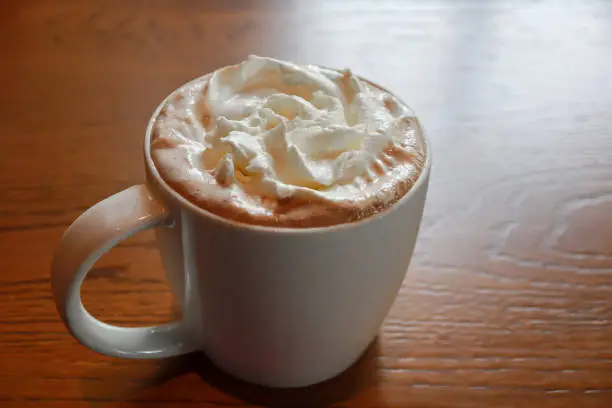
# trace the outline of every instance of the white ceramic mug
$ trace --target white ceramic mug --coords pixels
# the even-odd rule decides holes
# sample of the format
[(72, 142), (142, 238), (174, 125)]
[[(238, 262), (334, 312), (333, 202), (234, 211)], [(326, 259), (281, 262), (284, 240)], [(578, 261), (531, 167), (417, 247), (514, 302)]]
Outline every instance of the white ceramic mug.
[[(128, 358), (159, 358), (203, 350), (216, 365), (234, 376), (253, 383), (278, 387), (306, 386), (336, 376), (354, 363), (374, 339), (398, 292), (411, 259), (423, 212), (431, 164), (430, 146), (423, 134), (427, 157), (422, 173), (412, 189), (398, 202), (386, 211), (357, 222), (320, 228), (292, 229), (244, 225), (217, 216), (194, 205), (169, 187), (158, 174), (150, 155), (151, 125), (165, 101), (156, 110), (148, 126), (145, 139), (146, 184), (131, 187), (96, 204), (80, 216), (66, 231), (56, 252), (52, 267), (53, 294), (61, 317), (68, 329), (82, 344), (106, 355)], [(153, 327), (123, 328), (103, 323), (88, 313), (81, 302), (80, 289), (88, 271), (101, 256), (123, 239), (147, 228), (156, 228), (156, 239), (171, 288), (183, 306), (181, 321)]]

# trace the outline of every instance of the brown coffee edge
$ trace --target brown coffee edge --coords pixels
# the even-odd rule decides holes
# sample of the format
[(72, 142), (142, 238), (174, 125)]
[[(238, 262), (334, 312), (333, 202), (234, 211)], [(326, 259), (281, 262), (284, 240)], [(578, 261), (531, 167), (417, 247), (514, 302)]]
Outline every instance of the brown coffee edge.
[[(266, 227), (289, 228), (317, 228), (358, 222), (390, 209), (410, 191), (423, 172), (427, 154), (427, 147), (421, 135), (422, 130), (417, 119), (416, 124), (420, 139), (421, 149), (414, 153), (392, 146), (386, 149), (385, 153), (391, 157), (404, 156), (405, 165), (413, 164), (416, 171), (410, 177), (399, 181), (394, 185), (393, 196), (390, 200), (387, 194), (383, 200), (374, 198), (362, 201), (356, 206), (356, 201), (350, 200), (339, 202), (330, 201), (323, 198), (294, 196), (283, 199), (273, 199), (277, 204), (270, 214), (255, 214), (242, 207), (236, 206), (231, 199), (205, 199), (186, 188), (185, 184), (173, 181), (157, 163), (153, 156), (153, 164), (164, 181), (177, 193), (198, 207), (222, 218), (243, 224)], [(167, 110), (171, 103), (176, 101), (176, 96), (170, 96), (153, 119), (150, 144), (152, 148), (155, 143), (167, 143), (169, 147), (174, 147), (171, 141), (160, 139), (156, 125), (159, 118), (167, 115)], [(371, 81), (363, 80), (370, 85), (389, 94), (399, 103), (407, 107), (401, 100)], [(187, 84), (173, 92), (178, 93)], [(200, 80), (205, 80), (206, 76), (202, 76)], [(202, 89), (207, 89), (205, 84)]]

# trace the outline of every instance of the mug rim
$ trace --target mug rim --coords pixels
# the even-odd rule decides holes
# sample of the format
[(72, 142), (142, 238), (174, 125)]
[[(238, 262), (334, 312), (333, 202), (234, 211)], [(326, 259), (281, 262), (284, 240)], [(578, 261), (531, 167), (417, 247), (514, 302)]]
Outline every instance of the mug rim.
[[(416, 113), (414, 114), (422, 142), (425, 148), (425, 162), (415, 182), (408, 192), (390, 206), (382, 211), (356, 221), (317, 227), (285, 227), (251, 224), (246, 223), (223, 217), (196, 205), (171, 187), (161, 176), (151, 156), (151, 137), (153, 126), (160, 112), (168, 101), (175, 93), (191, 84), (202, 80), (212, 75), (212, 72), (195, 78), (181, 85), (170, 92), (156, 107), (147, 124), (144, 142), (144, 151), (147, 173), (153, 176), (158, 187), (163, 189), (166, 194), (178, 202), (183, 208), (187, 208), (196, 214), (216, 222), (235, 229), (248, 230), (261, 233), (286, 234), (287, 235), (321, 233), (353, 229), (375, 221), (393, 212), (412, 198), (423, 186), (428, 181), (432, 160), (431, 143)], [(390, 91), (374, 82), (360, 76), (356, 76), (361, 80), (366, 82), (393, 96), (413, 112), (412, 108)]]

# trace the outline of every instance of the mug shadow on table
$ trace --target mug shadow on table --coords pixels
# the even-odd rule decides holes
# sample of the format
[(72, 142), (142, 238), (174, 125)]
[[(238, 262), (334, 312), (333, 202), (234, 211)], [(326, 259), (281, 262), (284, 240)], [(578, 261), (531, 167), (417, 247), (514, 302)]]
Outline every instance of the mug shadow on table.
[[(377, 338), (368, 348), (362, 357), (346, 371), (340, 375), (324, 382), (307, 387), (286, 389), (276, 389), (253, 385), (237, 379), (225, 373), (218, 368), (202, 353), (196, 353), (160, 361), (150, 374), (134, 382), (132, 368), (122, 364), (114, 369), (114, 373), (97, 373), (105, 379), (93, 387), (85, 385), (84, 394), (85, 399), (109, 398), (115, 401), (132, 402), (137, 405), (146, 401), (183, 402), (187, 400), (196, 403), (205, 401), (210, 404), (227, 402), (227, 398), (241, 400), (244, 404), (268, 407), (294, 407), (298, 406), (317, 407), (331, 406), (348, 400), (362, 393), (367, 393), (367, 401), (376, 405), (377, 397), (379, 343)], [(203, 382), (200, 387), (194, 386), (191, 382)]]
[(215, 366), (211, 362), (203, 353), (197, 353), (166, 361), (159, 369), (142, 387), (155, 387), (183, 374), (191, 372), (196, 373), (201, 380), (222, 392), (247, 403), (255, 405), (279, 407), (312, 406), (327, 406), (339, 403), (347, 400), (363, 390), (370, 388), (375, 389), (378, 381), (378, 369), (377, 364), (379, 353), (379, 344), (377, 338), (368, 348), (362, 357), (346, 371), (342, 374), (325, 382), (302, 388), (276, 389), (253, 385), (237, 379), (225, 373)]

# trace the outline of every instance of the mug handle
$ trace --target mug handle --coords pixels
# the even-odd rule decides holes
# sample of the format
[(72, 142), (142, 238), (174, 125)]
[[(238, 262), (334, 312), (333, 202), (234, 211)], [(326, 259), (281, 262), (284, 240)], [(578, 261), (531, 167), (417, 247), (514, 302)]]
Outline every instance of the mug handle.
[(168, 219), (168, 211), (160, 202), (153, 198), (145, 185), (136, 185), (107, 198), (90, 208), (75, 220), (65, 232), (53, 259), (51, 280), (54, 299), (60, 315), (64, 323), (73, 336), (83, 344), (97, 352), (111, 356), (127, 358), (160, 358), (192, 352), (195, 348), (187, 342), (189, 337), (182, 322), (174, 322), (157, 326), (132, 328), (125, 328), (107, 324), (93, 317), (84, 307), (81, 300), (81, 287), (89, 270), (102, 255), (123, 240), (142, 230), (164, 225)]

